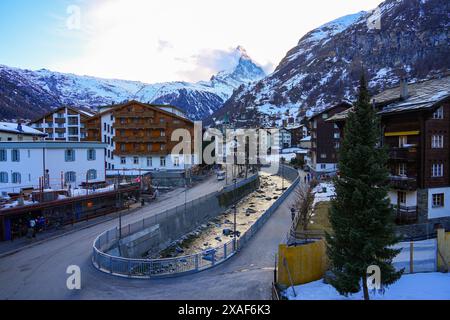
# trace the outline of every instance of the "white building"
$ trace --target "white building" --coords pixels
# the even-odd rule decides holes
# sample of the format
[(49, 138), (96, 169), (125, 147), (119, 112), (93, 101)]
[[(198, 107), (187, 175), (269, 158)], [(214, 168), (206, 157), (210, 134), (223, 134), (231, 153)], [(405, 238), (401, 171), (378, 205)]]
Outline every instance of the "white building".
[(271, 146), (275, 147), (277, 146), (280, 151), (286, 148), (291, 148), (292, 144), (292, 135), (290, 131), (284, 128), (280, 128), (277, 134), (272, 134), (271, 137), (272, 137)]
[(50, 142), (40, 141), (38, 142), (0, 142), (0, 195), (5, 195), (8, 193), (18, 193), (25, 188), (33, 188), (38, 189), (41, 185), (47, 189), (75, 188), (86, 182), (91, 183), (105, 181), (105, 162), (104, 151), (105, 145), (101, 143), (91, 142)]
[(61, 107), (44, 115), (37, 119), (33, 120), (30, 124), (33, 128), (47, 134), (46, 141), (64, 141), (81, 142), (85, 137), (85, 130), (83, 122), (84, 121), (94, 116), (94, 114), (83, 110), (70, 107)]
[(9, 141), (35, 141), (44, 139), (47, 135), (39, 131), (34, 129), (28, 126), (23, 125), (20, 123), (0, 122), (0, 142)]

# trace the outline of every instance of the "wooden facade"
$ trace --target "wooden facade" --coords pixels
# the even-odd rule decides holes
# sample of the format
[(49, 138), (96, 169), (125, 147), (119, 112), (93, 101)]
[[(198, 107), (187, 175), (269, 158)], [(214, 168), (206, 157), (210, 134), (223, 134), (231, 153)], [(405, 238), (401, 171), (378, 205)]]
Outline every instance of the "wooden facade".
[[(131, 102), (109, 108), (92, 118), (85, 121), (86, 132), (87, 132), (86, 140), (91, 141), (100, 141), (108, 144), (107, 155), (107, 169), (114, 170), (120, 166), (120, 169), (129, 169), (124, 162), (120, 163), (117, 158), (125, 159), (126, 162), (127, 157), (142, 157), (155, 156), (164, 157), (170, 155), (173, 149), (179, 142), (171, 139), (173, 132), (178, 129), (187, 129), (191, 137), (191, 154), (194, 147), (194, 123), (188, 119), (162, 109), (156, 105), (143, 104), (132, 100)], [(149, 169), (146, 165), (142, 167)]]
[[(374, 97), (373, 103), (381, 118), (380, 140), (387, 149), (389, 154), (388, 166), (390, 173), (390, 190), (389, 195), (392, 204), (397, 211), (397, 224), (419, 224), (425, 227), (431, 223), (442, 223), (450, 227), (450, 78), (431, 80), (413, 84), (410, 95), (407, 84), (403, 84), (399, 87), (388, 90)], [(341, 138), (343, 138), (343, 131), (348, 111), (336, 115), (327, 121), (337, 124), (341, 132)]]
[(342, 102), (328, 109), (309, 118), (311, 137), (311, 153), (310, 153), (312, 169), (318, 174), (321, 172), (326, 173), (331, 173), (336, 170), (336, 166), (338, 161), (338, 150), (340, 146), (340, 136), (341, 132), (339, 128), (335, 123), (326, 121), (331, 117), (350, 108), (350, 104), (346, 102)]

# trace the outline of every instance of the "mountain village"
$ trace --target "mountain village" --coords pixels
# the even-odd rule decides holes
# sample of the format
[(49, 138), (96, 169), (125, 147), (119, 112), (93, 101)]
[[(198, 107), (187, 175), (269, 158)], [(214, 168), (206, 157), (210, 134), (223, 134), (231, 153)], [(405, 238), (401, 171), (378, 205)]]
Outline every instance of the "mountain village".
[[(333, 21), (309, 33), (288, 53), (274, 73), (267, 76), (240, 45), (235, 51), (236, 66), (198, 83), (169, 83), (153, 85), (64, 74), (46, 70), (32, 71), (0, 66), (0, 85), (20, 80), (23, 85), (14, 88), (18, 103), (38, 86), (41, 101), (15, 113), (12, 95), (1, 89), (0, 156), (0, 299), (97, 299), (340, 300), (345, 299), (450, 300), (450, 67), (447, 59), (420, 66), (404, 65), (394, 68), (380, 58), (355, 56), (350, 70), (341, 60), (350, 59), (344, 47), (322, 57), (329, 43), (362, 36), (368, 13), (362, 12)], [(408, 7), (406, 1), (386, 0), (378, 9), (390, 24), (394, 9), (410, 14), (420, 1)], [(83, 288), (74, 294), (66, 288), (66, 268), (79, 265), (83, 275)], [(327, 60), (330, 72), (320, 80), (310, 68), (291, 67), (296, 63), (311, 65), (317, 59)], [(435, 47), (443, 48), (434, 28), (431, 37)], [(419, 4), (426, 11), (441, 0)], [(39, 269), (42, 275), (31, 281), (28, 275)], [(382, 280), (375, 280), (368, 268), (375, 266), (373, 274), (379, 272)], [(212, 154), (213, 162), (208, 161), (206, 154)], [(448, 55), (448, 41), (443, 47)]]

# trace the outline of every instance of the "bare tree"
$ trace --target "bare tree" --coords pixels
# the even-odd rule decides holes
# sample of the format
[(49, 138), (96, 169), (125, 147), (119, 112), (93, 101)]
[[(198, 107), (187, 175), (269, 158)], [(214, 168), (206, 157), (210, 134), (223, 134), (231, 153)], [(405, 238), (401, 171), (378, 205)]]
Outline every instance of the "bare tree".
[(295, 221), (297, 222), (297, 229), (299, 225), (302, 231), (306, 231), (311, 220), (313, 212), (313, 208), (312, 207), (314, 202), (313, 185), (302, 185), (301, 187), (296, 189), (296, 199), (294, 203), (293, 207), (295, 211), (296, 215)]

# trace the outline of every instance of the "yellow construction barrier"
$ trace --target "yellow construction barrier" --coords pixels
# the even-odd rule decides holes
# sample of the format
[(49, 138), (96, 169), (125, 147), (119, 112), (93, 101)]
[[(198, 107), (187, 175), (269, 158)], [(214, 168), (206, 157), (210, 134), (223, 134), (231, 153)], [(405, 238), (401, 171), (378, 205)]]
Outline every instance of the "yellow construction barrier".
[(278, 272), (277, 276), (278, 284), (284, 286), (299, 285), (322, 279), (323, 278), (328, 267), (328, 260), (326, 252), (326, 245), (324, 239), (316, 242), (298, 246), (292, 246), (290, 247), (284, 244), (279, 246), (278, 261)]

